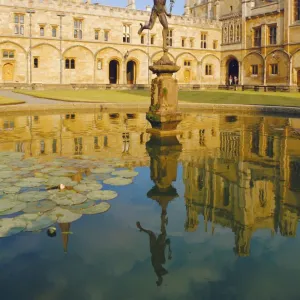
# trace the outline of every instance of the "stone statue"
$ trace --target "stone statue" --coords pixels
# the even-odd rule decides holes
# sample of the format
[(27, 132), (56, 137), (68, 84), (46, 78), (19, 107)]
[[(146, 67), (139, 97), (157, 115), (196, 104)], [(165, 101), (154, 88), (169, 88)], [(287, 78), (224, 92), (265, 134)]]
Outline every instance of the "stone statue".
[[(148, 23), (144, 25), (141, 22), (141, 27), (138, 32), (138, 34), (141, 34), (144, 29), (146, 29), (151, 30), (153, 27), (158, 16), (160, 22), (163, 27), (162, 35), (163, 37), (163, 50), (166, 54), (167, 50), (167, 42), (168, 26), (168, 22), (166, 16), (171, 17), (171, 12), (167, 14), (166, 7), (166, 0), (154, 0), (154, 4), (151, 13), (150, 18)], [(175, 2), (171, 0), (172, 5)]]

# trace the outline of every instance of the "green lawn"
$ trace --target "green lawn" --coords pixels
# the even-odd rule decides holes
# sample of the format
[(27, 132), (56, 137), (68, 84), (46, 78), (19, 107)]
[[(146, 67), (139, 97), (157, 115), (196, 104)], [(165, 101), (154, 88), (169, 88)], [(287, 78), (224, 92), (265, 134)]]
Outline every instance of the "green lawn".
[(3, 97), (0, 96), (0, 106), (3, 105), (9, 105), (20, 104), (25, 103), (25, 101), (21, 101), (12, 99), (11, 98)]
[[(265, 92), (243, 91), (228, 91), (219, 90), (215, 91), (179, 91), (179, 100), (182, 102), (205, 103), (220, 104), (254, 104), (269, 105), (292, 106), (300, 106), (300, 93), (278, 92)], [(127, 90), (123, 91), (107, 90), (57, 90), (37, 91), (17, 90), (17, 92), (37, 97), (57, 100), (78, 102), (121, 103), (133, 103), (150, 102), (150, 91), (140, 90)]]

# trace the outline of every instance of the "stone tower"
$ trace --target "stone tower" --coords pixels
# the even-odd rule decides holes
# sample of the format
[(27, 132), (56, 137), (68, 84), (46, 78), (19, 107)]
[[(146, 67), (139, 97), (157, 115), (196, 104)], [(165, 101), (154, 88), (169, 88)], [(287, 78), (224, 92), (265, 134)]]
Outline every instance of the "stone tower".
[(130, 9), (136, 9), (136, 7), (135, 0), (128, 0), (127, 8)]

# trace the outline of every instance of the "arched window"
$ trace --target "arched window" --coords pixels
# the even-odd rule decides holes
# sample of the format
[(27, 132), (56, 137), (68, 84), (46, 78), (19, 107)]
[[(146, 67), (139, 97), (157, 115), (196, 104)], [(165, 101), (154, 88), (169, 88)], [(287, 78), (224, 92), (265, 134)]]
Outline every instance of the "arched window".
[(300, 21), (300, 0), (294, 0), (294, 15), (295, 21)]
[(236, 27), (236, 41), (239, 42), (240, 40), (240, 27), (239, 23)]
[(71, 60), (67, 59), (65, 61), (65, 69), (69, 69), (70, 67), (70, 61)]
[(71, 59), (71, 69), (75, 69), (75, 59)]
[(34, 68), (38, 68), (39, 66), (39, 62), (38, 58), (34, 58)]
[(233, 26), (231, 23), (230, 27), (229, 36), (229, 41), (230, 43), (233, 42)]

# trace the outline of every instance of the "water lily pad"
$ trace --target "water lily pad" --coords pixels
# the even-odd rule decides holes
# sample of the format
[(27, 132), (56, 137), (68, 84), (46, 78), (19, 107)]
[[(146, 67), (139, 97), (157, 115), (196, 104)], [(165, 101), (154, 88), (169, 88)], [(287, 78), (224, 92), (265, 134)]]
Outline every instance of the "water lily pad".
[(114, 171), (114, 169), (109, 167), (101, 167), (103, 168), (99, 168), (91, 169), (90, 171), (95, 174), (103, 174), (110, 173)]
[(96, 214), (103, 213), (109, 210), (110, 206), (107, 202), (101, 202), (101, 203), (82, 210), (82, 214)]
[(17, 217), (15, 217), (26, 222), (26, 224), (36, 220), (42, 215), (39, 213), (26, 213), (24, 214)]
[(29, 203), (24, 207), (23, 211), (26, 213), (40, 213), (44, 212), (49, 211), (56, 207), (56, 205), (54, 202), (47, 200), (42, 201)]
[(7, 187), (3, 189), (3, 192), (6, 194), (15, 194), (19, 192), (21, 188), (19, 187), (13, 186), (9, 186), (11, 187)]
[(29, 177), (29, 178), (25, 178), (15, 184), (16, 186), (23, 187), (35, 187), (43, 185), (48, 180), (43, 178)]
[[(3, 180), (3, 182), (8, 183), (13, 183), (13, 184), (18, 182), (22, 179), (19, 177), (14, 177), (10, 178), (7, 178)], [(1, 179), (0, 181), (1, 183)]]
[(55, 222), (53, 219), (45, 215), (43, 215), (41, 216), (35, 220), (32, 221), (28, 223), (27, 224), (25, 231), (36, 231), (44, 229), (54, 224)]
[(38, 191), (28, 191), (30, 192), (26, 192), (16, 195), (16, 199), (17, 201), (30, 202), (34, 202), (46, 199), (49, 195), (49, 193), (48, 192)]
[(70, 206), (68, 207), (68, 211), (69, 210), (75, 213), (79, 213), (80, 215), (81, 211), (82, 210), (88, 208), (97, 204), (96, 203), (95, 201), (87, 201), (81, 204)]
[(40, 164), (35, 164), (37, 165), (34, 165), (30, 167), (29, 167), (26, 169), (30, 171), (33, 170), (39, 170), (45, 168), (45, 166)]
[(87, 194), (88, 199), (95, 200), (110, 200), (116, 198), (118, 196), (117, 192), (109, 190), (102, 190), (98, 191), (94, 191)]
[(0, 212), (0, 216), (4, 216), (16, 213), (23, 210), (26, 206), (26, 203), (22, 203), (20, 202), (10, 209)]
[(72, 181), (69, 177), (50, 177), (46, 183), (47, 186), (59, 186), (60, 184), (64, 184), (66, 186), (74, 186), (78, 184), (76, 181)]
[(56, 208), (52, 210), (48, 216), (51, 218), (56, 218), (58, 223), (70, 223), (75, 221), (79, 219), (82, 215), (83, 214), (74, 213), (69, 210), (63, 208), (57, 207)]
[(2, 178), (8, 178), (14, 176), (14, 172), (12, 171), (0, 171), (0, 178), (4, 179)]
[(114, 177), (103, 181), (105, 184), (119, 186), (127, 185), (132, 183), (132, 179), (120, 177)]
[(50, 168), (46, 168), (39, 170), (39, 172), (48, 174), (52, 172), (57, 170), (57, 168), (51, 167)]
[(18, 233), (24, 230), (26, 226), (26, 222), (17, 218), (2, 218), (4, 219), (0, 219), (0, 237), (5, 237), (13, 235)]
[(10, 197), (5, 196), (7, 197), (2, 197), (0, 200), (0, 212), (3, 212), (10, 209), (19, 204), (19, 202), (15, 201)]
[(59, 205), (73, 205), (80, 204), (86, 201), (87, 199), (87, 197), (81, 194), (77, 193), (73, 191), (64, 190), (60, 191), (60, 190), (50, 195), (49, 199), (53, 201)]
[(128, 178), (134, 177), (138, 175), (138, 172), (134, 171), (126, 170), (118, 170), (120, 171), (115, 171), (111, 173), (112, 175)]
[(98, 183), (81, 183), (79, 184), (75, 186), (74, 185), (74, 190), (75, 190), (79, 192), (92, 191), (100, 190), (102, 187), (102, 185)]
[(113, 177), (108, 173), (104, 174), (93, 174), (86, 177), (86, 180), (98, 180), (102, 181)]
[(58, 171), (54, 171), (48, 174), (55, 177), (60, 177), (71, 176), (77, 173), (78, 173), (78, 171), (70, 170), (56, 170)]

